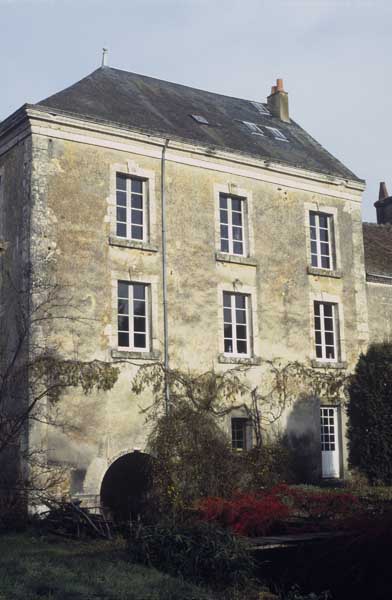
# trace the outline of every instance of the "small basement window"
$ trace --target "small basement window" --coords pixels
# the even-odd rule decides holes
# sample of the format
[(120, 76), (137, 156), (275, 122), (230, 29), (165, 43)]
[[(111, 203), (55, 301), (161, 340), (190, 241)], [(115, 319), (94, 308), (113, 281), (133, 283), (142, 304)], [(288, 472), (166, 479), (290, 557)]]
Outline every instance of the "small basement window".
[(258, 110), (260, 114), (265, 115), (271, 116), (271, 114), (267, 107), (265, 106), (261, 103), (252, 101), (253, 106)]
[(251, 132), (252, 134), (259, 135), (263, 136), (264, 135), (263, 131), (260, 126), (256, 125), (255, 123), (246, 121), (242, 121), (243, 124), (247, 126), (247, 127)]
[(190, 116), (197, 122), (200, 124), (210, 125), (207, 119), (204, 116), (195, 114), (191, 114)]
[(289, 141), (287, 137), (277, 128), (266, 126), (266, 128), (270, 130), (273, 135), (275, 139), (288, 142)]

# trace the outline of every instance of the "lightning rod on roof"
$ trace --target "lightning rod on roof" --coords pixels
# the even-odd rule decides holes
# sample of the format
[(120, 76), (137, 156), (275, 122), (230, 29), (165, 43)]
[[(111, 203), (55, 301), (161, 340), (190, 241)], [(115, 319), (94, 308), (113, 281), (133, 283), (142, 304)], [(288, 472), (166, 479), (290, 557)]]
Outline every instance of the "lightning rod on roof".
[(102, 62), (101, 66), (104, 67), (108, 65), (108, 50), (107, 48), (103, 48), (102, 51)]

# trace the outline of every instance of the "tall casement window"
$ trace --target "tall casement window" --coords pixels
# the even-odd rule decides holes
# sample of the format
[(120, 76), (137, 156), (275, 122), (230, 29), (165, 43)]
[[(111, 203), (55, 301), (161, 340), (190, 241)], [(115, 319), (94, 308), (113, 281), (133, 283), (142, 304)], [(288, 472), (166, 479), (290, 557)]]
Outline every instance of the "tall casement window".
[(338, 361), (339, 357), (338, 321), (338, 306), (334, 303), (314, 301), (314, 317), (315, 343), (316, 359), (323, 361)]
[(334, 235), (333, 216), (328, 214), (315, 212), (311, 211), (309, 214), (310, 235), (311, 253), (311, 265), (314, 267), (333, 270), (334, 266), (334, 257), (335, 253), (334, 244)]
[(118, 173), (116, 175), (116, 234), (120, 237), (133, 240), (147, 241), (147, 181), (138, 178)]
[(141, 283), (134, 283), (122, 281), (118, 281), (118, 344), (119, 348), (137, 351), (149, 351), (149, 286)]
[(220, 220), (220, 248), (221, 252), (244, 256), (246, 254), (245, 231), (245, 199), (224, 194), (220, 194), (219, 198)]
[(249, 449), (251, 445), (250, 442), (251, 427), (251, 423), (250, 419), (246, 418), (236, 418), (232, 417), (231, 420), (231, 430), (232, 448), (235, 450), (245, 450)]
[(224, 353), (232, 356), (247, 357), (251, 355), (250, 342), (250, 320), (249, 316), (250, 310), (250, 299), (248, 295), (237, 293), (223, 292), (223, 299), (224, 325)]

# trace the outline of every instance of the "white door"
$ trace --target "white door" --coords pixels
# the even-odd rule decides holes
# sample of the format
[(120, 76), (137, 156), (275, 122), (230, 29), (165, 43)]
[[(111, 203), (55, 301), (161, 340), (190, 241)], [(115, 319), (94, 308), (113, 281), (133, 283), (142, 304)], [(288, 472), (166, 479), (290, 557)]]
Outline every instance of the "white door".
[(339, 478), (340, 474), (339, 444), (338, 427), (338, 414), (337, 407), (325, 406), (320, 407), (321, 445), (322, 469), (322, 478)]

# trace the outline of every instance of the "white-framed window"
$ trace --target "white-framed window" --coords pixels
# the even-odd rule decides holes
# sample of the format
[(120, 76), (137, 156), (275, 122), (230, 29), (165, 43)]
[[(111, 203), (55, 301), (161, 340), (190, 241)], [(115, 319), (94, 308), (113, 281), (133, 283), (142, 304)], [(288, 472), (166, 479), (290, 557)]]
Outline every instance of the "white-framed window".
[(150, 350), (150, 329), (149, 306), (149, 285), (137, 282), (118, 281), (117, 286), (118, 307), (117, 310), (118, 335), (118, 348), (141, 352)]
[(252, 424), (250, 419), (246, 417), (231, 417), (231, 441), (233, 450), (246, 450), (250, 449), (251, 445)]
[(220, 248), (221, 252), (243, 256), (246, 254), (245, 230), (246, 202), (244, 198), (223, 194), (219, 194), (219, 201), (220, 227)]
[(263, 104), (259, 102), (252, 101), (253, 106), (261, 113), (259, 114), (271, 116), (271, 114), (267, 107)]
[(285, 135), (280, 129), (268, 126), (266, 126), (266, 130), (267, 128), (272, 134), (274, 138), (278, 140), (287, 142), (289, 141), (287, 137)]
[(319, 268), (333, 270), (335, 260), (334, 235), (333, 216), (329, 214), (311, 211), (309, 213), (310, 238), (311, 266)]
[(324, 361), (335, 362), (339, 360), (338, 317), (338, 305), (334, 303), (328, 302), (314, 301), (314, 322), (315, 344), (315, 352), (317, 360)]
[(224, 354), (231, 356), (248, 357), (251, 355), (250, 341), (250, 296), (241, 293), (223, 292), (223, 309), (224, 341)]
[(244, 121), (241, 122), (249, 129), (251, 133), (255, 135), (259, 135), (264, 136), (264, 133), (261, 127), (258, 125), (252, 122)]
[(148, 225), (147, 212), (147, 181), (143, 179), (121, 173), (116, 173), (116, 235), (119, 237), (132, 240), (147, 241), (148, 235), (147, 229)]

